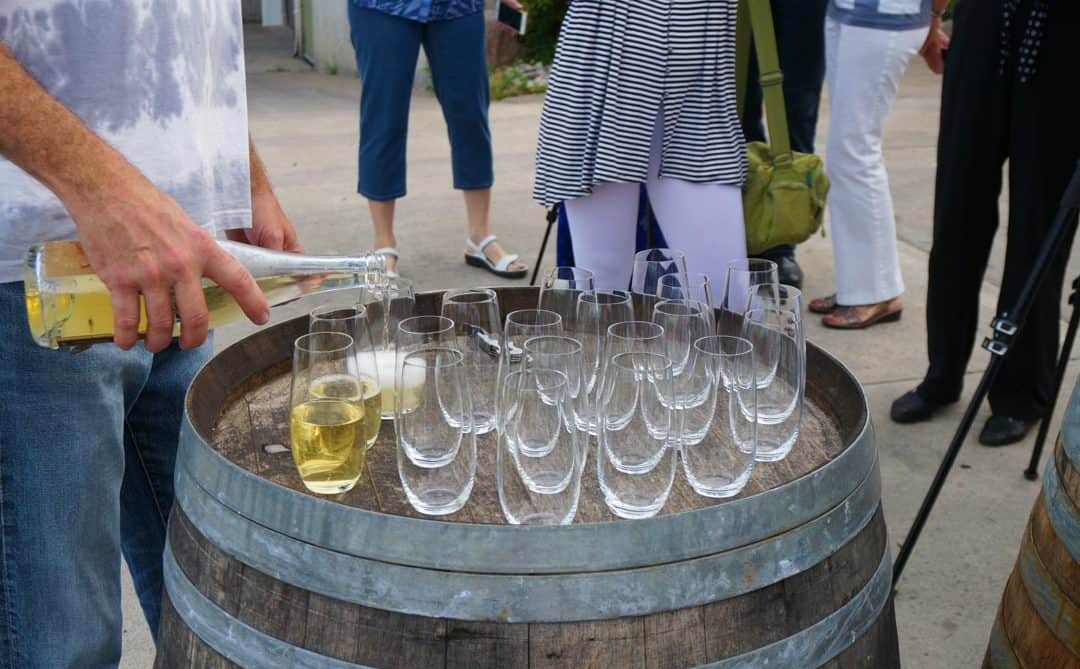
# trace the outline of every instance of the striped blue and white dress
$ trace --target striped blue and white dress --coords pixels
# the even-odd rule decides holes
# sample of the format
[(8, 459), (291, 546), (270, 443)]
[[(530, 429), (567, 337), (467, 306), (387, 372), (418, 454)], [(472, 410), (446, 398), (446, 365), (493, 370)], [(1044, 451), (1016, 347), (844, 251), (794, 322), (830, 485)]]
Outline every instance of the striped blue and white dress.
[(643, 183), (647, 181), (651, 141), (656, 123), (663, 122), (660, 176), (693, 182), (741, 186), (745, 173), (744, 143), (737, 111), (735, 84), (735, 48), (737, 0), (572, 0), (564, 21), (544, 103), (538, 143), (534, 199), (545, 205), (588, 195), (598, 183)]

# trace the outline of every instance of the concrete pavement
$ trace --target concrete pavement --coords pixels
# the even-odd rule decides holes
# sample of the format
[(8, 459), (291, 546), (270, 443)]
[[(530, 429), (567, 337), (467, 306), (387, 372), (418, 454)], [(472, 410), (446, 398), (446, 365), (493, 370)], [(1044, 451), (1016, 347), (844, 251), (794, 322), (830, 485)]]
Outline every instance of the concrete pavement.
[[(897, 213), (901, 260), (908, 287), (904, 320), (862, 332), (829, 332), (811, 318), (807, 336), (849, 365), (866, 387), (877, 433), (884, 484), (884, 504), (895, 555), (963, 410), (954, 406), (932, 423), (902, 427), (888, 421), (889, 402), (918, 382), (926, 366), (924, 317), (927, 257), (930, 237), (939, 82), (917, 61), (910, 66), (887, 129), (885, 146)], [(975, 667), (981, 660), (1001, 593), (1019, 546), (1021, 532), (1039, 487), (1021, 478), (1031, 442), (1002, 449), (985, 449), (972, 440), (963, 450), (908, 568), (896, 600), (902, 653), (907, 668)], [(356, 194), (357, 81), (276, 67), (249, 72), (249, 102), (253, 135), (286, 210), (294, 220), (309, 251), (344, 252), (371, 247), (370, 222), (363, 202)], [(490, 275), (465, 267), (461, 253), (465, 231), (463, 202), (450, 188), (449, 148), (442, 116), (433, 95), (420, 92), (414, 97), (409, 146), (409, 196), (397, 204), (401, 271), (422, 290), (496, 283)], [(531, 96), (494, 103), (490, 112), (498, 170), (492, 213), (496, 231), (506, 246), (532, 264), (544, 230), (544, 211), (530, 201), (534, 148), (541, 98)], [(807, 275), (806, 294), (814, 297), (832, 292), (831, 247), (828, 239), (814, 238), (798, 251)], [(125, 667), (148, 666), (152, 655), (140, 614), (128, 587), (125, 591)], [(982, 324), (988, 324), (994, 309), (1004, 250), (1003, 232), (999, 237), (984, 284)], [(217, 332), (219, 348), (254, 330), (240, 323)], [(980, 350), (970, 368), (969, 393), (988, 359)], [(312, 304), (298, 304), (274, 311), (277, 320), (305, 312)], [(1077, 372), (1070, 370), (1064, 393), (1072, 388)], [(1080, 260), (1071, 262), (1069, 278), (1080, 272)], [(823, 109), (821, 136), (827, 128), (827, 109)], [(985, 407), (975, 427), (976, 433), (988, 413)]]

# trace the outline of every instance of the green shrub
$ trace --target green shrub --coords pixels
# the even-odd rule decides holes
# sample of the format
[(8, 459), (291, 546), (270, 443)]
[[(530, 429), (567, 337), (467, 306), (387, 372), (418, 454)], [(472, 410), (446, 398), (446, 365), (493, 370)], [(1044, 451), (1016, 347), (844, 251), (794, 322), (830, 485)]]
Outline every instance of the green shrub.
[(520, 63), (493, 69), (490, 73), (490, 94), (493, 101), (515, 96), (542, 93), (546, 91), (546, 84), (531, 81), (528, 75), (523, 71)]
[(550, 63), (554, 57), (556, 45), (563, 18), (568, 6), (569, 0), (521, 0), (528, 13), (528, 22), (525, 34), (522, 39), (525, 51), (525, 61)]

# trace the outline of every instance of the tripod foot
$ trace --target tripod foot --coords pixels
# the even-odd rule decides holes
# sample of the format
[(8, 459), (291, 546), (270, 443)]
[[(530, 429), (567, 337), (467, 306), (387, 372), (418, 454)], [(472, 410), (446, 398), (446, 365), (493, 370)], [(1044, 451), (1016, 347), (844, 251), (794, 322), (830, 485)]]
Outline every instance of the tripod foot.
[(1024, 478), (1029, 481), (1037, 481), (1039, 478), (1038, 469), (1028, 469), (1024, 470)]

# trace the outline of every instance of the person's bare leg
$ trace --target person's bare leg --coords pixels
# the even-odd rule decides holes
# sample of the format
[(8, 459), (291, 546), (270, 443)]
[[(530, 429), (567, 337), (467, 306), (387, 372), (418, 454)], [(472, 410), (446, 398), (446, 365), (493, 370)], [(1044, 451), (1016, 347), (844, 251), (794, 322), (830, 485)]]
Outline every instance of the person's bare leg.
[[(388, 200), (382, 201), (368, 200), (370, 214), (371, 214), (374, 231), (374, 241), (373, 248), (377, 249), (388, 247), (396, 248), (396, 240), (393, 230), (393, 223), (396, 200)], [(397, 259), (392, 256), (386, 256), (387, 271), (395, 271)]]
[[(464, 195), (468, 222), (468, 237), (474, 244), (481, 241), (491, 234), (490, 229), (490, 218), (491, 188), (486, 189), (466, 190), (462, 191)], [(492, 263), (496, 263), (505, 255), (505, 251), (497, 241), (484, 248), (484, 253)], [(527, 268), (523, 263), (516, 261), (507, 266), (507, 270), (512, 271)]]

